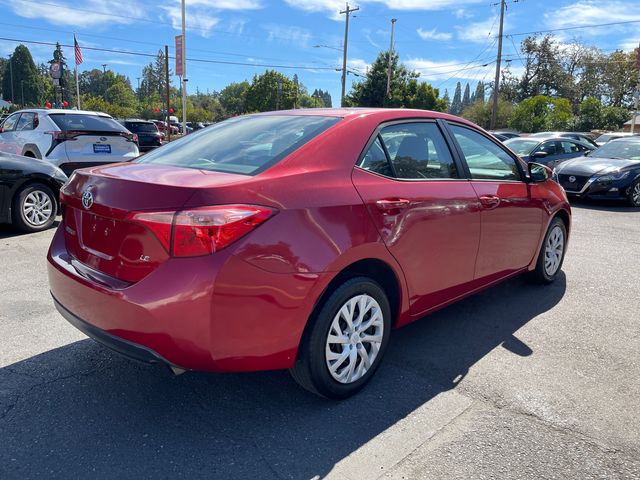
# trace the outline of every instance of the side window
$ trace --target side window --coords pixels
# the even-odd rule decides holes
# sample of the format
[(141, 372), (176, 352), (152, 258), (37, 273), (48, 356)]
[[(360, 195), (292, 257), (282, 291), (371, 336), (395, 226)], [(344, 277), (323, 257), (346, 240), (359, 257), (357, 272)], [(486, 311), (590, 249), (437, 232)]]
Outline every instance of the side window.
[(576, 144), (572, 142), (562, 141), (564, 142), (561, 142), (562, 147), (562, 151), (565, 155), (566, 154), (576, 153), (581, 151), (577, 144)]
[(455, 125), (450, 125), (453, 133), (463, 153), (473, 179), (510, 180), (521, 180), (521, 174), (516, 160), (500, 147), (488, 138), (477, 132), (468, 128)]
[(359, 167), (385, 176), (392, 177), (393, 175), (388, 161), (380, 140), (380, 137), (378, 136), (358, 165)]
[(546, 152), (549, 156), (554, 155), (563, 154), (562, 148), (560, 142), (554, 141), (548, 141), (543, 143), (538, 147), (537, 151)]
[(21, 114), (17, 113), (10, 116), (6, 119), (2, 125), (2, 132), (4, 132), (13, 131), (20, 115)]
[(18, 122), (17, 121), (16, 130), (17, 131), (33, 130), (35, 128), (34, 125), (35, 113), (22, 113)]
[(438, 126), (431, 122), (419, 122), (392, 125), (382, 129), (380, 136), (387, 150), (397, 178), (406, 179), (445, 179), (458, 178), (458, 173), (454, 161)]

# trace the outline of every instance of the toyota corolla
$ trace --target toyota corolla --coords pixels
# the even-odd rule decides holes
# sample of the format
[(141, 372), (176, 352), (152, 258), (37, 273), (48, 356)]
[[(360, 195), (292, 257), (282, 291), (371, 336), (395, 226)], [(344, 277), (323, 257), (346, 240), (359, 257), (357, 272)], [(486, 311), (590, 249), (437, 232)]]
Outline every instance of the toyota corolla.
[(61, 192), (63, 218), (49, 250), (49, 283), (56, 307), (68, 321), (94, 339), (131, 358), (170, 366), (174, 371), (197, 370), (221, 372), (289, 369), (297, 382), (310, 391), (330, 398), (344, 398), (364, 387), (380, 365), (392, 330), (504, 279), (525, 273), (538, 282), (550, 283), (559, 275), (567, 245), (571, 212), (563, 189), (551, 179), (548, 167), (526, 164), (489, 134), (463, 119), (437, 112), (385, 109), (311, 109), (265, 113), (233, 118), (183, 138), (130, 162), (76, 171)]

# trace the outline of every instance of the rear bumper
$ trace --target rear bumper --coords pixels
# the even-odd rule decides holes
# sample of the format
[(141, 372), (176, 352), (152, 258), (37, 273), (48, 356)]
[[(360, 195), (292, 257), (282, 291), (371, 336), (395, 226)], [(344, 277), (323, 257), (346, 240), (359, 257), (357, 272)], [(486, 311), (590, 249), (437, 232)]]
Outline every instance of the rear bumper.
[(104, 331), (85, 321), (68, 310), (52, 295), (55, 307), (62, 316), (71, 324), (83, 333), (95, 341), (131, 359), (151, 364), (158, 363), (176, 367), (182, 368), (170, 362), (151, 349), (141, 345), (128, 341)]

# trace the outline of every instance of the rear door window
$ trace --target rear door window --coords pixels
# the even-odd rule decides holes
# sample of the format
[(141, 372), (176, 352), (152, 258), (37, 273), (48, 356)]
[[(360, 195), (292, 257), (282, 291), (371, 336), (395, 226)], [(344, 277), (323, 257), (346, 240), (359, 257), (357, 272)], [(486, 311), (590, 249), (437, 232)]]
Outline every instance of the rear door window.
[(33, 130), (35, 127), (35, 120), (36, 116), (35, 113), (26, 112), (21, 114), (20, 118), (17, 123), (16, 127), (16, 131), (22, 131)]
[(6, 132), (13, 131), (19, 118), (20, 115), (21, 114), (17, 113), (10, 116), (6, 119), (2, 125), (2, 132)]
[(458, 178), (458, 172), (452, 156), (441, 132), (436, 123), (432, 122), (416, 122), (414, 123), (404, 123), (387, 126), (382, 129), (379, 136), (387, 151), (393, 174), (396, 178), (417, 180), (436, 179), (447, 179)]

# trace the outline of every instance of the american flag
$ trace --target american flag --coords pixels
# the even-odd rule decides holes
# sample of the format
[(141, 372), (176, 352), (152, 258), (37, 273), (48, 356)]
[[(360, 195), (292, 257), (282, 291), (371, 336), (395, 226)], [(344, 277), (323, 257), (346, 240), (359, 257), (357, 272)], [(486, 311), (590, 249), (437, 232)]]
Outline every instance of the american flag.
[(79, 65), (83, 63), (83, 58), (81, 49), (79, 45), (75, 36), (74, 34), (74, 41), (75, 61), (76, 65)]

